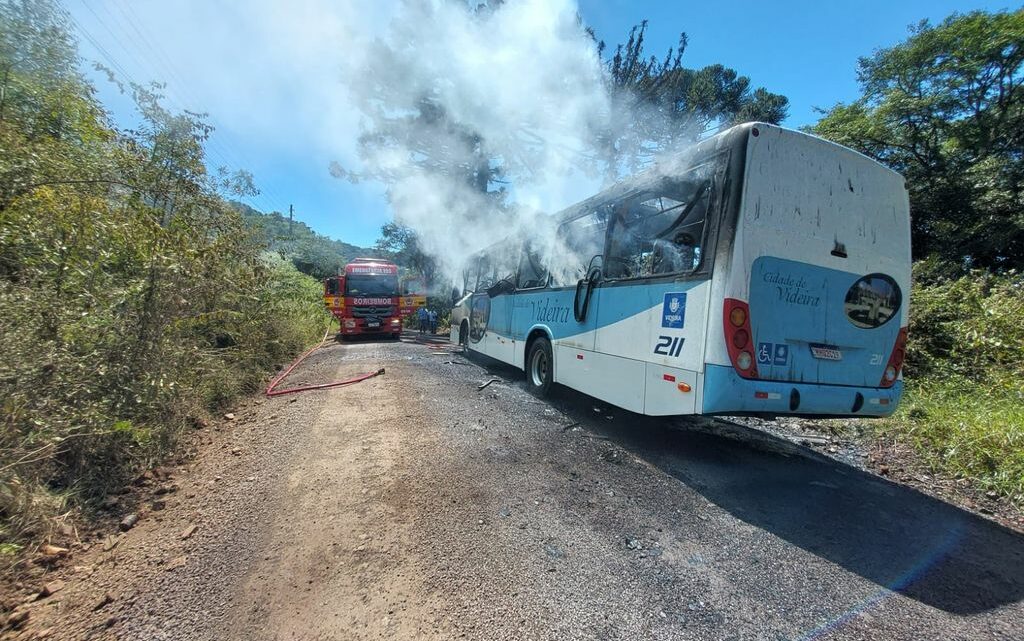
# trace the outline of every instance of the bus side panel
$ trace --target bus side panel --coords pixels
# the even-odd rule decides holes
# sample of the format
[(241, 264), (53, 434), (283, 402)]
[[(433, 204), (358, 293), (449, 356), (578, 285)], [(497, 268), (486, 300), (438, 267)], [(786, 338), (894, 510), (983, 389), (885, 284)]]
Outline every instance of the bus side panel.
[(450, 319), (450, 342), (455, 345), (459, 344), (460, 333), (463, 323), (468, 324), (470, 313), (469, 302), (471, 298), (466, 296), (455, 303), (452, 309)]
[[(644, 363), (644, 368), (636, 368), (643, 378), (644, 413), (650, 415), (692, 414), (697, 410), (700, 391), (698, 376), (703, 369), (704, 347), (708, 311), (707, 302), (711, 286), (709, 281), (640, 282), (636, 284), (600, 287), (597, 292), (600, 302), (598, 308), (599, 319), (595, 351), (635, 363)], [(623, 386), (631, 392), (642, 387), (620, 376)]]
[(555, 348), (555, 381), (606, 402), (641, 414), (644, 410), (646, 374), (644, 362), (580, 349), (564, 344), (557, 344)]
[(709, 281), (684, 281), (647, 283), (640, 281), (636, 284), (599, 287), (596, 291), (598, 326), (594, 350), (601, 353), (693, 371), (702, 371), (703, 364), (707, 300), (710, 288)]
[(513, 361), (514, 349), (514, 342), (510, 337), (501, 335), (494, 331), (488, 330), (480, 341), (475, 343), (471, 342), (469, 346), (471, 350), (484, 354), (490, 357), (512, 365), (521, 366), (521, 364)]
[[(653, 363), (646, 363), (646, 377), (644, 414), (656, 416), (690, 414), (695, 413), (699, 405), (698, 400), (702, 392), (702, 384), (703, 376), (693, 371), (669, 367)], [(690, 390), (685, 392), (685, 386), (689, 386)]]
[[(562, 344), (585, 349), (593, 349), (594, 341), (593, 331), (596, 326), (596, 314), (593, 306), (584, 323), (578, 323), (573, 316), (573, 304), (575, 293), (574, 289), (550, 289), (519, 292), (512, 296), (511, 324), (509, 334), (517, 343), (526, 341), (530, 331), (539, 326), (547, 327), (553, 340)], [(523, 359), (516, 364), (521, 367), (525, 361), (525, 353)], [(522, 353), (518, 348), (516, 353)]]

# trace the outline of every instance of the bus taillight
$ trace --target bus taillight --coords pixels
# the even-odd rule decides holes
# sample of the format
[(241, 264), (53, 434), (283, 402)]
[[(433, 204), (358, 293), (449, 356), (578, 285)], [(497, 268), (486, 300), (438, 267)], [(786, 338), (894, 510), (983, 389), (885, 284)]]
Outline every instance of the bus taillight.
[(735, 299), (727, 298), (724, 303), (724, 327), (726, 343), (731, 363), (736, 371), (745, 378), (757, 378), (758, 375), (756, 365), (749, 347), (752, 334), (750, 322), (749, 306), (746, 302)]
[(885, 388), (891, 387), (897, 379), (903, 364), (905, 356), (906, 345), (908, 337), (908, 327), (901, 328), (884, 372), (879, 386)]

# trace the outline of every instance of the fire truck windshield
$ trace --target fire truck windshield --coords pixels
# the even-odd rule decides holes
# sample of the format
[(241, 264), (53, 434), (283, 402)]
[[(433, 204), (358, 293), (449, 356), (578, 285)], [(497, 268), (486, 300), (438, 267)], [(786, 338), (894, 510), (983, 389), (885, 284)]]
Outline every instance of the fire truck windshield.
[(398, 296), (398, 279), (396, 274), (348, 274), (345, 279), (346, 295), (355, 296)]

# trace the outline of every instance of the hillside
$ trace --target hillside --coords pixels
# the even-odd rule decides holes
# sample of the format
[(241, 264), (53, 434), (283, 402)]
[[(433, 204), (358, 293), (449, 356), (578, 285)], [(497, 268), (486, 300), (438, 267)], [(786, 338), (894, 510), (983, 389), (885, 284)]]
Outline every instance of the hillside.
[(263, 213), (243, 203), (233, 202), (232, 204), (241, 214), (245, 223), (257, 232), (257, 237), (272, 251), (291, 261), (299, 271), (319, 279), (339, 273), (340, 268), (355, 257), (374, 255), (374, 250), (332, 239), (317, 233), (304, 223), (297, 220), (289, 222), (287, 217), (277, 212)]

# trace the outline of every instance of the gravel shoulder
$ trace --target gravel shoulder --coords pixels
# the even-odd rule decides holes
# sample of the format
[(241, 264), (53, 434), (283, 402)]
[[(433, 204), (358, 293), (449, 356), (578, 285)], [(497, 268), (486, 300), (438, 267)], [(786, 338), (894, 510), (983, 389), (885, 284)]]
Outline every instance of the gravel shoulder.
[[(1017, 639), (1024, 623), (1024, 536), (915, 491), (761, 432), (724, 434), (698, 422), (655, 420), (608, 408), (563, 389), (548, 403), (529, 397), (512, 369), (405, 337), (401, 343), (338, 344), (320, 350), (297, 370), (291, 382), (321, 382), (386, 367), (386, 375), (349, 387), (249, 402), (229, 420), (203, 431), (198, 455), (146, 484), (140, 522), (117, 540), (110, 531), (91, 538), (47, 578), (66, 581), (55, 595), (33, 602), (22, 638), (83, 639), (384, 639)], [(176, 484), (174, 492), (154, 496), (152, 492)]]

